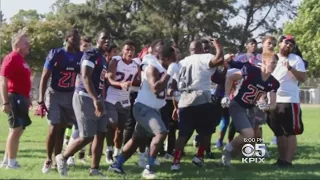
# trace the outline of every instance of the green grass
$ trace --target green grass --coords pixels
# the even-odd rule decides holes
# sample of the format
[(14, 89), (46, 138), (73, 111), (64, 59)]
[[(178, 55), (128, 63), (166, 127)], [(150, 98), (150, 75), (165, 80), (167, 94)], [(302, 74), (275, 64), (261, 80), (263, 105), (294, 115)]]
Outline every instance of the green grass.
[[(217, 159), (213, 160), (206, 160), (206, 166), (203, 168), (198, 168), (191, 164), (192, 157), (196, 150), (189, 143), (186, 148), (187, 156), (183, 158), (181, 166), (181, 171), (173, 174), (170, 170), (171, 161), (160, 158), (161, 166), (157, 168), (160, 178), (170, 178), (209, 179), (213, 179), (217, 178), (222, 179), (270, 179), (320, 179), (320, 139), (319, 141), (320, 133), (319, 128), (320, 112), (319, 107), (303, 107), (303, 117), (305, 130), (304, 134), (298, 137), (298, 148), (296, 158), (294, 162), (294, 168), (286, 170), (280, 170), (275, 168), (270, 164), (274, 163), (277, 156), (276, 146), (268, 146), (272, 156), (271, 159), (266, 160), (266, 164), (242, 164), (240, 159), (233, 160), (236, 169), (231, 170), (218, 166), (220, 161), (221, 153), (218, 149), (213, 149)], [(54, 169), (50, 174), (45, 175), (40, 172), (45, 158), (45, 140), (47, 128), (47, 120), (36, 117), (32, 117), (33, 123), (24, 133), (20, 144), (20, 151), (18, 155), (18, 159), (23, 168), (18, 170), (12, 170), (0, 169), (0, 179), (52, 179), (62, 179)], [(134, 155), (124, 166), (128, 178), (133, 179), (140, 179), (142, 170), (135, 165), (137, 161), (137, 155)], [(80, 165), (78, 162), (77, 166), (70, 169), (68, 178), (79, 179), (92, 179), (88, 174), (89, 165)], [(2, 112), (0, 115), (0, 158), (2, 158), (4, 153), (5, 141), (8, 131), (6, 117)], [(101, 168), (108, 177), (121, 179), (121, 177), (107, 171), (107, 167), (104, 156), (101, 162)], [(268, 127), (264, 125), (264, 139), (268, 144), (272, 137), (272, 133)], [(216, 140), (217, 136), (215, 134), (213, 140)]]

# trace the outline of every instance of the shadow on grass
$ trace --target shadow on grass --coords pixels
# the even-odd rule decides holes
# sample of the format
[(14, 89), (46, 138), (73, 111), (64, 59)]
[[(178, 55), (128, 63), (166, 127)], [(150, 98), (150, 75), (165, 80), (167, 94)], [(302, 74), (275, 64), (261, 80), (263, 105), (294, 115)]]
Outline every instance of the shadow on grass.
[(46, 158), (46, 149), (23, 149), (19, 150), (19, 155), (18, 155), (19, 157), (32, 158), (42, 158), (40, 159)]
[(234, 169), (228, 168), (223, 167), (216, 163), (208, 163), (205, 167), (201, 168), (197, 167), (190, 163), (181, 163), (181, 171), (176, 173), (170, 174), (171, 177), (176, 178), (182, 178), (186, 177), (191, 178), (200, 178), (209, 179), (217, 178), (230, 179), (238, 178), (245, 179), (256, 179), (260, 178), (265, 179), (265, 178), (272, 179), (317, 179), (320, 177), (315, 174), (309, 173), (317, 171), (320, 164), (305, 165), (301, 164), (296, 164), (293, 168), (287, 169), (280, 169), (270, 164), (234, 164)]
[[(319, 152), (318, 147), (319, 146), (304, 145), (300, 145), (298, 144), (294, 161), (297, 160), (316, 160), (320, 161), (320, 156), (314, 156), (314, 154)], [(278, 150), (276, 146), (269, 146), (268, 149), (272, 154), (272, 158), (277, 158), (278, 152)]]

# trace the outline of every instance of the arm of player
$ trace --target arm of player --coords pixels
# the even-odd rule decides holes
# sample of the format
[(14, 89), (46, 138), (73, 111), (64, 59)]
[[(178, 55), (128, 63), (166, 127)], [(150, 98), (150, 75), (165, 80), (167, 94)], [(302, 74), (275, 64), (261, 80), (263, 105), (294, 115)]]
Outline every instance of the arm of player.
[(94, 63), (88, 60), (83, 60), (82, 65), (81, 63), (81, 68), (83, 83), (85, 88), (87, 92), (93, 100), (94, 101), (98, 101), (98, 96), (95, 90), (91, 77), (92, 77), (92, 73), (94, 68)]
[(293, 75), (299, 82), (305, 82), (307, 79), (307, 73), (305, 72), (301, 72), (296, 70), (296, 69), (293, 68), (289, 70)]
[(140, 67), (138, 67), (138, 71), (132, 83), (133, 86), (138, 86), (139, 87), (141, 83), (141, 72)]
[(114, 59), (113, 58), (109, 64), (109, 66), (108, 70), (107, 75), (106, 75), (109, 82), (111, 86), (113, 86), (117, 88), (122, 88), (121, 84), (122, 83), (115, 80), (116, 74), (117, 64), (117, 60)]
[(305, 65), (302, 59), (300, 58), (297, 62), (297, 63), (292, 66), (291, 67), (288, 61), (285, 61), (285, 64), (287, 68), (299, 82), (305, 82), (307, 79), (307, 74), (305, 69)]
[(7, 81), (8, 83), (8, 78), (4, 76), (0, 76), (1, 92), (2, 102), (3, 104), (7, 104), (9, 102), (8, 97), (8, 88)]
[(54, 50), (50, 50), (50, 51), (47, 56), (46, 59), (43, 69), (40, 81), (39, 88), (39, 94), (38, 103), (43, 104), (45, 94), (47, 87), (48, 82), (50, 77), (52, 73), (53, 67), (54, 69), (54, 65), (56, 62), (56, 54)]
[(45, 94), (47, 87), (48, 82), (51, 75), (52, 71), (48, 69), (45, 67), (44, 66), (42, 73), (39, 86), (39, 96), (38, 103), (43, 103)]
[(212, 40), (213, 46), (215, 47), (216, 51), (216, 55), (211, 59), (209, 63), (209, 67), (212, 68), (222, 65), (224, 61), (223, 50), (222, 52), (222, 47), (217, 40)]
[(170, 87), (168, 87), (167, 95), (170, 97), (174, 97), (180, 94), (178, 91), (178, 88), (177, 83), (175, 79), (172, 79), (172, 81)]
[(276, 92), (271, 92), (273, 91), (269, 92), (270, 99), (270, 103), (269, 110), (271, 110), (271, 111), (275, 109), (276, 107)]
[(157, 94), (161, 92), (167, 88), (167, 84), (170, 78), (170, 76), (168, 75), (164, 75), (161, 77), (159, 70), (152, 66), (148, 66), (145, 71), (146, 71), (147, 80), (149, 84), (152, 91)]
[(239, 70), (234, 72), (229, 76), (227, 76), (225, 86), (225, 96), (228, 97), (229, 97), (233, 86), (233, 84), (236, 80), (237, 81), (241, 80), (243, 78), (242, 76), (242, 72)]

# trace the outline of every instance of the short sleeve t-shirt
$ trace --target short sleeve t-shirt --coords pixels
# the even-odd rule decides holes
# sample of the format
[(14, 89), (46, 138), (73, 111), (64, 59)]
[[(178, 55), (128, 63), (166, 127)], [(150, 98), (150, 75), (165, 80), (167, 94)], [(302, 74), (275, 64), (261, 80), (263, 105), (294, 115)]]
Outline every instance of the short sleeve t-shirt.
[(209, 65), (210, 61), (214, 58), (214, 55), (208, 53), (206, 54), (194, 54), (187, 57), (179, 62), (181, 68), (191, 69), (191, 79), (187, 80), (190, 82), (186, 82), (189, 90), (204, 90), (202, 91), (208, 90), (209, 92), (211, 85), (211, 77), (214, 73), (216, 70), (216, 68), (210, 68)]
[(191, 55), (187, 57), (181, 61), (179, 63), (181, 67), (179, 74), (179, 82), (178, 86), (180, 91), (182, 91), (181, 98), (179, 102), (179, 108), (199, 105), (211, 102), (211, 77), (215, 72), (217, 68), (210, 68), (209, 65), (210, 61), (214, 58), (214, 55), (208, 53), (206, 54), (197, 54)]
[(6, 77), (8, 80), (8, 92), (11, 93), (15, 93), (23, 95), (28, 98), (30, 97), (31, 87), (31, 71), (29, 67), (26, 63), (24, 59), (19, 53), (13, 51), (5, 57), (2, 63), (1, 68), (0, 75)]
[(298, 56), (294, 54), (289, 54), (288, 58), (282, 57), (278, 54), (279, 59), (276, 67), (272, 74), (279, 82), (280, 86), (277, 92), (277, 102), (282, 103), (300, 103), (299, 90), (299, 82), (290, 71), (289, 72), (287, 68), (284, 64), (284, 61), (288, 60), (289, 63), (291, 67), (298, 71), (302, 72), (306, 72), (305, 65), (302, 59)]

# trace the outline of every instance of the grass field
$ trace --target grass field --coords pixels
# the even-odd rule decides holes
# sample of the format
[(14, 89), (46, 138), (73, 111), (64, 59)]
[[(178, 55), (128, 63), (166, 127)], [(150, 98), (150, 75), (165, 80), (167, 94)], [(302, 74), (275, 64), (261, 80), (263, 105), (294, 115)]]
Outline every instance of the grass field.
[[(237, 169), (228, 169), (218, 166), (220, 161), (221, 153), (219, 150), (213, 148), (217, 158), (214, 160), (206, 160), (206, 166), (202, 168), (195, 167), (191, 162), (195, 150), (191, 145), (191, 140), (186, 148), (187, 156), (182, 160), (181, 171), (173, 174), (170, 170), (171, 161), (160, 158), (161, 166), (156, 168), (160, 178), (170, 178), (179, 179), (183, 178), (190, 179), (265, 179), (320, 179), (320, 133), (319, 129), (320, 111), (320, 107), (303, 106), (304, 134), (298, 137), (298, 148), (296, 157), (293, 168), (285, 170), (281, 170), (277, 169), (271, 165), (277, 156), (276, 146), (268, 146), (271, 153), (271, 159), (267, 159), (265, 164), (242, 164), (240, 159), (232, 161)], [(13, 170), (0, 169), (0, 179), (62, 179), (54, 169), (50, 174), (45, 175), (40, 172), (45, 158), (45, 140), (47, 128), (47, 124), (46, 120), (36, 117), (32, 117), (33, 123), (24, 133), (20, 144), (20, 151), (18, 157), (19, 162), (23, 169)], [(135, 165), (137, 161), (136, 155), (126, 163), (124, 167), (127, 174), (127, 179), (140, 179), (142, 170)], [(88, 174), (89, 165), (82, 165), (78, 163), (76, 167), (70, 168), (69, 174), (68, 178), (77, 179), (92, 179)], [(4, 114), (0, 114), (0, 158), (3, 158), (6, 137), (8, 132), (6, 117)], [(122, 179), (123, 177), (107, 172), (107, 167), (104, 156), (102, 159), (101, 168), (108, 177), (114, 179)], [(269, 144), (272, 134), (268, 127), (264, 125), (264, 140)], [(216, 140), (216, 134), (213, 139)]]

